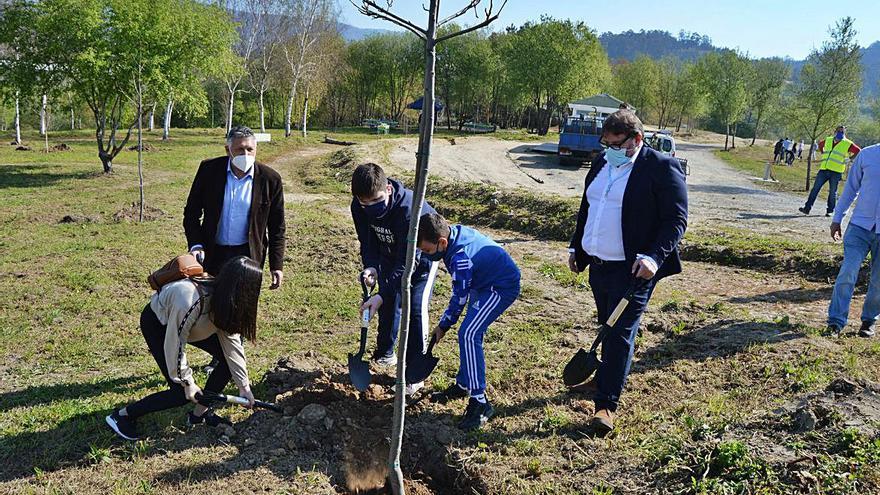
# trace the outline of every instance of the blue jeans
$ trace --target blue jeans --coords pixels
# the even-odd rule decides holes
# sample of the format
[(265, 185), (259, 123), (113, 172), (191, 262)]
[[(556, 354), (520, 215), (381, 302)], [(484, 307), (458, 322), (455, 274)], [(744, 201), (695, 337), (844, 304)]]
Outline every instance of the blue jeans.
[(880, 242), (876, 233), (850, 223), (847, 228), (843, 239), (844, 251), (844, 258), (838, 275), (836, 279), (828, 312), (828, 325), (837, 325), (842, 329), (847, 323), (850, 303), (861, 265), (869, 253), (871, 254), (871, 271), (868, 290), (863, 306), (861, 321), (875, 321), (880, 313), (880, 263), (875, 262), (880, 251)]
[[(593, 398), (597, 409), (607, 409), (615, 411), (630, 370), (641, 316), (646, 308), (656, 283), (656, 278), (642, 283), (635, 292), (630, 302), (602, 343), (601, 357), (602, 362), (596, 373), (597, 392)], [(590, 264), (589, 275), (589, 282), (597, 308), (599, 323), (604, 324), (632, 283), (631, 262), (607, 262), (601, 265)]]
[(813, 187), (809, 195), (804, 207), (808, 211), (810, 211), (821, 189), (827, 181), (829, 184), (829, 188), (826, 213), (833, 213), (836, 204), (838, 184), (842, 176), (841, 172), (835, 172), (825, 169), (820, 169), (816, 176)]

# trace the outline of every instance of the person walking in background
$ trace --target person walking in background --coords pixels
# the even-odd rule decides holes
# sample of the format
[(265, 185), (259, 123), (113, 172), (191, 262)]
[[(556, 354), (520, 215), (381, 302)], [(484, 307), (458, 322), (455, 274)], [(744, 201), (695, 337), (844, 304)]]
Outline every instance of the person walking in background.
[(802, 155), (804, 147), (804, 140), (800, 139), (797, 146), (797, 158), (798, 160), (802, 160)]
[(783, 142), (782, 159), (786, 165), (790, 165), (789, 157), (790, 157), (792, 151), (793, 141), (786, 137)]
[(810, 213), (812, 207), (823, 185), (827, 182), (829, 187), (826, 212), (826, 216), (830, 216), (835, 210), (838, 184), (844, 171), (847, 157), (855, 157), (860, 152), (860, 148), (845, 136), (846, 128), (843, 124), (836, 128), (835, 134), (820, 141), (818, 145), (818, 150), (822, 155), (821, 163), (815, 179), (813, 187), (804, 206), (797, 210), (806, 215)]
[(847, 323), (851, 299), (860, 268), (869, 253), (871, 258), (869, 284), (862, 310), (859, 335), (863, 337), (872, 337), (875, 332), (875, 323), (880, 313), (880, 263), (877, 259), (880, 254), (880, 239), (878, 239), (878, 226), (880, 226), (880, 145), (876, 144), (862, 150), (853, 162), (839, 202), (835, 208), (830, 229), (833, 241), (841, 240), (841, 223), (851, 203), (858, 198), (843, 239), (844, 257), (834, 286), (828, 311), (828, 325), (826, 333), (831, 336), (839, 336)]
[(816, 151), (818, 147), (818, 143), (814, 141), (813, 141), (810, 148), (810, 158), (811, 162), (816, 160)]
[(774, 144), (774, 159), (773, 163), (775, 164), (779, 163), (781, 156), (783, 152), (783, 139), (781, 138)]

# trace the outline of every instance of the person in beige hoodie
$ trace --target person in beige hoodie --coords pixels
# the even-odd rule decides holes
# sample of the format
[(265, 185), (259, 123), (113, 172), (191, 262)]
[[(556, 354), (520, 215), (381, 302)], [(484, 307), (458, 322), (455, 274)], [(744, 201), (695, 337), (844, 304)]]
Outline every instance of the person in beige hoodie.
[(146, 414), (181, 406), (191, 401), (196, 404), (192, 412), (188, 413), (188, 424), (206, 423), (211, 426), (230, 423), (227, 419), (217, 416), (213, 410), (198, 403), (201, 390), (193, 378), (193, 372), (188, 364), (185, 349), (187, 342), (205, 351), (218, 360), (219, 364), (210, 375), (205, 386), (206, 391), (220, 393), (232, 378), (241, 396), (247, 398), (252, 407), (254, 400), (250, 387), (242, 339), (255, 340), (257, 308), (263, 273), (258, 263), (245, 256), (239, 256), (226, 262), (215, 279), (184, 279), (167, 284), (154, 294), (141, 315), (141, 329), (149, 349), (168, 384), (168, 389), (149, 395), (132, 404), (114, 411), (105, 418), (108, 425), (118, 435), (127, 440), (138, 440), (136, 420)]

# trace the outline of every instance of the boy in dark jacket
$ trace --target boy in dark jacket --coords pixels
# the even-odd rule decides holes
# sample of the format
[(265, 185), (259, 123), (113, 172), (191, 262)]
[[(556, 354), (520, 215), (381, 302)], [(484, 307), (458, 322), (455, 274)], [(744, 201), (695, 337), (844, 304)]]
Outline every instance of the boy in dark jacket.
[(458, 331), (460, 366), (455, 382), (444, 391), (432, 394), (432, 400), (442, 403), (458, 398), (469, 397), (469, 402), (459, 427), (465, 430), (477, 429), (493, 415), (494, 410), (485, 395), (486, 385), (483, 338), (488, 328), (518, 297), (520, 290), (520, 271), (508, 253), (491, 239), (471, 228), (460, 225), (449, 225), (443, 217), (435, 212), (421, 216), (418, 237), (418, 246), (423, 256), (435, 260), (442, 259), (452, 277), (453, 294), (446, 310), (432, 333), (439, 340), (457, 321), (464, 307), (468, 305), (468, 311)]
[[(369, 308), (371, 316), (378, 312), (379, 318), (376, 350), (373, 354), (373, 360), (382, 366), (394, 366), (398, 362), (394, 349), (397, 338), (401, 315), (401, 280), (403, 275), (406, 253), (408, 229), (413, 205), (413, 193), (398, 181), (387, 178), (382, 168), (374, 163), (366, 163), (358, 166), (353, 173), (351, 187), (353, 197), (351, 212), (360, 244), (360, 253), (364, 269), (362, 275), (369, 288), (379, 284), (378, 293), (361, 306), (361, 311)], [(426, 339), (428, 332), (428, 307), (438, 264), (417, 253), (416, 267), (411, 279), (411, 307), (407, 360), (410, 364), (423, 356), (426, 350)], [(421, 382), (407, 385), (406, 390), (410, 395), (423, 386)], [(425, 202), (421, 211), (433, 214), (434, 209)]]

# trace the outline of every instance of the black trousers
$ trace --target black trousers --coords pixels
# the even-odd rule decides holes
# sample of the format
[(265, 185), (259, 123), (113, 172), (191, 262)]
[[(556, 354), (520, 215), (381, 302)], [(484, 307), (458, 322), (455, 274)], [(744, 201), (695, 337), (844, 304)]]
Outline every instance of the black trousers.
[[(151, 394), (126, 407), (129, 416), (133, 419), (154, 412), (182, 406), (190, 402), (185, 397), (183, 385), (171, 381), (164, 353), (164, 342), (166, 330), (166, 326), (161, 323), (148, 303), (141, 314), (141, 330), (150, 351), (157, 363), (169, 387), (167, 390)], [(216, 334), (208, 338), (191, 344), (207, 352), (220, 361), (218, 365), (210, 375), (204, 388), (206, 391), (221, 392), (231, 379), (231, 373)]]
[(238, 256), (250, 256), (250, 249), (248, 243), (240, 245), (233, 246), (215, 245), (211, 251), (205, 253), (205, 261), (204, 265), (205, 271), (212, 275), (217, 275), (225, 262)]

